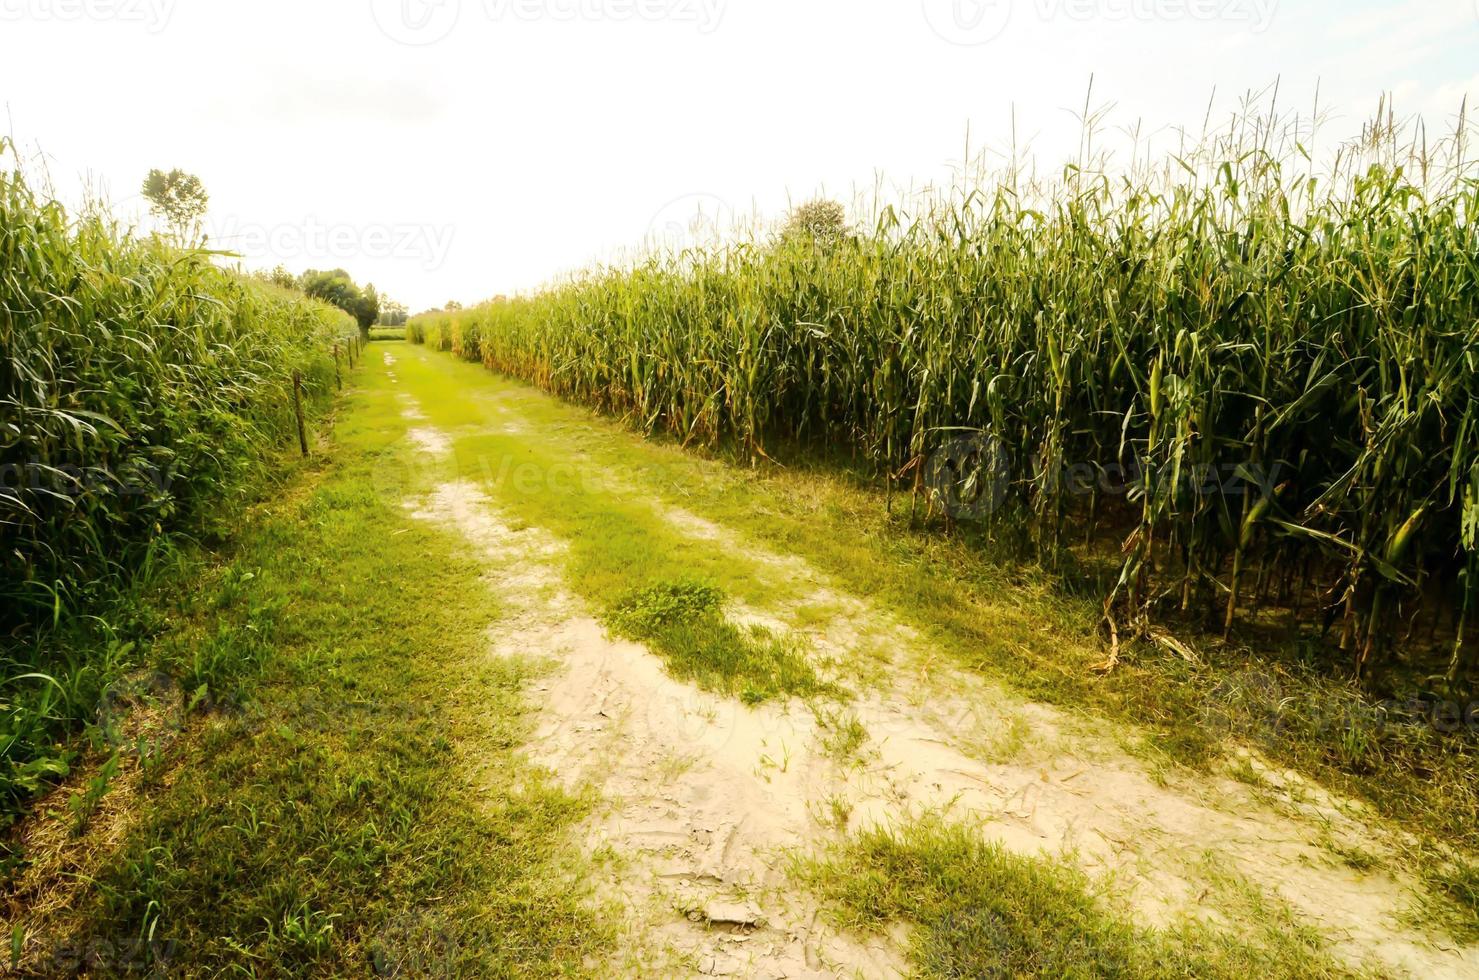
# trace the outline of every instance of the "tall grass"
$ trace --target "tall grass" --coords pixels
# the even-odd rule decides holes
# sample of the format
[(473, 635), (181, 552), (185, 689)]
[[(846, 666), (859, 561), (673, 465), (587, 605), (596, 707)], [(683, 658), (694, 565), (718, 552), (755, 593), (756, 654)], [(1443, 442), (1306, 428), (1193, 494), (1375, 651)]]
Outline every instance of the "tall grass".
[(150, 568), (173, 532), (194, 527), (256, 475), (263, 460), (294, 432), (291, 374), (300, 371), (311, 394), (325, 394), (334, 382), (332, 342), (355, 335), (352, 319), (325, 305), (218, 268), (207, 253), (178, 250), (156, 239), (134, 237), (96, 207), (76, 216), (35, 189), (19, 166), (0, 175), (0, 569), (0, 812), (66, 768), (54, 744), (59, 733), (91, 713), (109, 678), (128, 665), (131, 641), (95, 616)]
[(1412, 643), (1443, 650), (1435, 669), (1455, 680), (1473, 663), (1464, 646), (1479, 587), (1479, 193), (1466, 118), (1442, 141), (1383, 112), (1357, 139), (1316, 161), (1308, 124), (1266, 112), (1244, 112), (1196, 145), (1117, 172), (1088, 152), (1052, 182), (1030, 181), (1019, 167), (928, 200), (878, 208), (870, 228), (811, 242), (787, 236), (653, 257), (627, 268), (599, 268), (530, 296), (414, 320), (406, 335), (599, 409), (707, 446), (730, 442), (757, 457), (780, 445), (848, 447), (904, 486), (922, 483), (1051, 562), (1073, 546), (1115, 556), (1104, 609), (1114, 630), (1166, 613), (1195, 616), (1221, 632), (1269, 609), (1321, 624), (1344, 665), (1357, 672), (1407, 659)]

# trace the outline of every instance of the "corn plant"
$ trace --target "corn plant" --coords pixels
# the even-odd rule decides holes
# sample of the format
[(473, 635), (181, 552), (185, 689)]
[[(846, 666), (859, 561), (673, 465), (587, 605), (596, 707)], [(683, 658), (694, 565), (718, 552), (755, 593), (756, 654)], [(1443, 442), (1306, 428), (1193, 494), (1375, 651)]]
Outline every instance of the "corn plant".
[(1011, 462), (1004, 503), (979, 519), (1026, 529), (1032, 547), (1050, 559), (1069, 546), (1113, 542), (1118, 569), (1106, 594), (1106, 618), (1140, 622), (1157, 609), (1197, 615), (1224, 632), (1251, 610), (1278, 608), (1318, 623), (1355, 673), (1406, 654), (1401, 643), (1450, 642), (1449, 677), (1461, 673), (1479, 585), (1479, 261), (1479, 181), (1467, 154), (1467, 120), (1446, 141), (1406, 140), (1387, 112), (1357, 140), (1317, 167), (1295, 129), (1251, 115), (1166, 161), (1120, 173), (1078, 164), (1049, 186), (1013, 174), (911, 207), (881, 207), (869, 232), (806, 242), (790, 235), (646, 259), (626, 269), (597, 268), (535, 295), (416, 320), (407, 335), (572, 399), (708, 446), (731, 442), (755, 457), (777, 444), (853, 446), (887, 476), (917, 479), (928, 456), (963, 430), (988, 435)]

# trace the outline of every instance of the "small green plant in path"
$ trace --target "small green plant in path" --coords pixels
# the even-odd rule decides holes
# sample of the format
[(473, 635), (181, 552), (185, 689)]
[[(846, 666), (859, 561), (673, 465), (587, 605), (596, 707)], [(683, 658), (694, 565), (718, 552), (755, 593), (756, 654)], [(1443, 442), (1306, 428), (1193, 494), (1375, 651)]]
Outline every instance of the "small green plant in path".
[(707, 689), (736, 696), (751, 704), (786, 695), (805, 697), (836, 692), (835, 687), (819, 679), (799, 645), (791, 639), (776, 637), (760, 626), (741, 627), (727, 620), (722, 613), (723, 592), (713, 587), (680, 581), (632, 591), (615, 605), (607, 617), (609, 625), (620, 634), (649, 643), (664, 658), (672, 675), (681, 680), (690, 680)]
[[(353, 396), (330, 455), (282, 498), (249, 518), (236, 541), (169, 591), (184, 598), (165, 604), (172, 625), (149, 648), (158, 666), (181, 680), (179, 702), (196, 705), (164, 771), (139, 782), (129, 820), (97, 835), (100, 848), (70, 912), (29, 924), (24, 941), (27, 963), (43, 974), (87, 964), (99, 976), (139, 967), (175, 975), (384, 976), (565, 976), (600, 958), (610, 938), (598, 908), (587, 904), (583, 864), (567, 833), (589, 810), (589, 799), (562, 790), (517, 753), (530, 727), (523, 687), (538, 668), (531, 660), (485, 657), (485, 630), (500, 611), (463, 539), (411, 516), (377, 476), (389, 467), (411, 472), (398, 404), (383, 383)], [(10, 894), (10, 914), (26, 924), (44, 904), (42, 894)]]
[(677, 582), (663, 584), (631, 592), (618, 603), (609, 617), (610, 624), (620, 632), (639, 638), (646, 638), (662, 631), (689, 624), (699, 618), (718, 614), (724, 597), (721, 589), (699, 583)]
[(846, 927), (877, 931), (900, 921), (912, 926), (910, 956), (920, 973), (928, 977), (1125, 977), (1332, 977), (1349, 975), (1319, 952), (1319, 938), (1266, 908), (1251, 934), (1241, 940), (1191, 924), (1172, 930), (1149, 929), (1134, 923), (1132, 914), (1113, 909), (1095, 895), (1088, 879), (1070, 865), (1045, 858), (1023, 858), (984, 840), (976, 829), (929, 818), (896, 831), (872, 830), (854, 838), (826, 858), (799, 864), (799, 874), (830, 898), (832, 915)]

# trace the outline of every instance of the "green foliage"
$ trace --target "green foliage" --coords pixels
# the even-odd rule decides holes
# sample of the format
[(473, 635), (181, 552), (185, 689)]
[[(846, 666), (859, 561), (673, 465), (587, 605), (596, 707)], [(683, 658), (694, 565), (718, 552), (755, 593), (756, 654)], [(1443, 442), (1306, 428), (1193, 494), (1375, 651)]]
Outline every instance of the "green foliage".
[(847, 927), (878, 932), (899, 921), (911, 925), (911, 959), (923, 977), (1123, 977), (1333, 977), (1350, 975), (1321, 952), (1318, 936), (1267, 909), (1249, 909), (1264, 917), (1255, 934), (1240, 942), (1192, 924), (1170, 932), (1141, 927), (1094, 895), (1089, 879), (1069, 863), (1017, 856), (984, 839), (976, 829), (931, 818), (895, 830), (868, 830), (825, 860), (802, 865), (802, 876), (834, 901), (834, 915)]
[(386, 297), (381, 297), (380, 310), (376, 322), (376, 326), (395, 327), (404, 327), (409, 317), (408, 309), (404, 304)]
[(692, 582), (680, 582), (663, 584), (632, 592), (619, 603), (610, 618), (611, 627), (625, 634), (644, 637), (652, 635), (661, 630), (685, 624), (705, 615), (717, 614), (723, 603), (723, 592), (714, 587)]
[(380, 316), (380, 299), (372, 283), (360, 288), (344, 269), (336, 269), (331, 271), (308, 270), (298, 280), (299, 288), (309, 296), (333, 305), (354, 317), (362, 333), (366, 334)]
[(166, 172), (152, 168), (143, 183), (140, 194), (150, 203), (150, 213), (167, 221), (180, 245), (185, 244), (198, 235), (200, 222), (208, 209), (209, 197), (202, 182), (197, 176), (176, 169)]
[[(328, 347), (354, 329), (339, 312), (300, 295), (217, 268), (201, 252), (177, 250), (158, 238), (133, 239), (101, 212), (69, 216), (58, 203), (37, 196), (17, 168), (0, 179), (0, 350), (0, 627), (9, 639), (0, 658), (0, 815), (68, 767), (55, 739), (90, 715), (109, 684), (127, 665), (133, 645), (118, 629), (139, 629), (127, 598), (134, 583), (149, 579), (170, 557), (171, 534), (199, 530), (261, 474), (263, 462), (294, 434), (291, 375), (302, 372), (311, 402), (325, 398), (335, 382)], [(188, 183), (165, 178), (173, 200), (189, 201)], [(118, 613), (114, 623), (96, 617), (107, 607)]]
[[(1325, 168), (1311, 164), (1291, 134), (1267, 130), (1252, 116), (1200, 149), (1112, 180), (1074, 166), (1058, 184), (1026, 187), (1017, 174), (928, 204), (911, 217), (886, 207), (872, 229), (823, 249), (791, 236), (765, 248), (744, 244), (650, 259), (630, 269), (599, 269), (533, 296), (415, 318), (407, 336), (690, 443), (736, 446), (754, 458), (780, 447), (850, 448), (880, 472), (919, 481), (933, 504), (979, 500), (981, 477), (1005, 469), (998, 499), (961, 515), (1058, 567), (1072, 544), (1115, 566), (1101, 597), (1121, 625), (1164, 613), (1194, 618), (1221, 632), (1276, 612), (1298, 622), (1318, 607), (1326, 628), (1322, 656), (1354, 674), (1399, 661), (1396, 639), (1415, 621), (1444, 628), (1416, 636), (1431, 672), (1463, 673), (1479, 588), (1479, 282), (1471, 256), (1479, 253), (1479, 180), (1459, 141), (1402, 144), (1387, 126)], [(964, 437), (996, 447), (979, 465), (931, 472), (926, 465)]]
[(715, 588), (692, 582), (665, 583), (632, 592), (617, 602), (605, 619), (614, 632), (646, 643), (665, 659), (671, 674), (679, 680), (690, 680), (704, 688), (739, 697), (749, 705), (788, 695), (804, 697), (839, 693), (835, 687), (819, 679), (802, 649), (796, 642), (776, 637), (760, 626), (742, 627), (728, 621), (722, 613), (723, 592)]
[(792, 244), (810, 244), (822, 247), (838, 245), (849, 237), (845, 208), (838, 202), (822, 199), (818, 199), (792, 209), (781, 231), (781, 241)]

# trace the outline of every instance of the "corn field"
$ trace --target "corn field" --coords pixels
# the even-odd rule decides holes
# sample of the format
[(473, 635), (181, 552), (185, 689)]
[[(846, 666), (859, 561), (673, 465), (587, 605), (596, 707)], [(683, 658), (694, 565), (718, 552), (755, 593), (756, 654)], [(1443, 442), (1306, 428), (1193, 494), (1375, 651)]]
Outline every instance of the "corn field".
[(180, 251), (156, 239), (132, 237), (98, 209), (75, 217), (32, 187), (19, 167), (0, 176), (0, 563), (0, 625), (5, 633), (0, 680), (0, 799), (35, 791), (41, 778), (59, 771), (47, 747), (58, 728), (87, 715), (107, 679), (96, 664), (77, 662), (58, 646), (68, 624), (98, 621), (99, 603), (123, 590), (154, 557), (156, 545), (240, 491), (269, 454), (292, 438), (296, 428), (291, 389), (293, 371), (301, 371), (311, 396), (334, 386), (333, 343), (356, 335), (352, 318), (330, 307), (216, 267), (206, 253)]
[(1115, 174), (1088, 157), (1047, 183), (1013, 170), (922, 202), (877, 207), (869, 226), (826, 241), (771, 238), (650, 257), (630, 267), (595, 269), (533, 295), (413, 320), (406, 336), (691, 443), (736, 446), (752, 457), (808, 447), (850, 447), (899, 490), (923, 491), (927, 506), (974, 501), (965, 516), (1017, 537), (1050, 562), (1071, 548), (1111, 556), (1104, 615), (1115, 634), (1168, 614), (1192, 618), (1219, 632), (1273, 611), (1320, 628), (1335, 662), (1357, 674), (1423, 658), (1456, 682), (1470, 669), (1479, 557), (1479, 173), (1468, 156), (1468, 119), (1441, 141), (1384, 115), (1316, 165), (1305, 126), (1248, 112), (1191, 147)]

